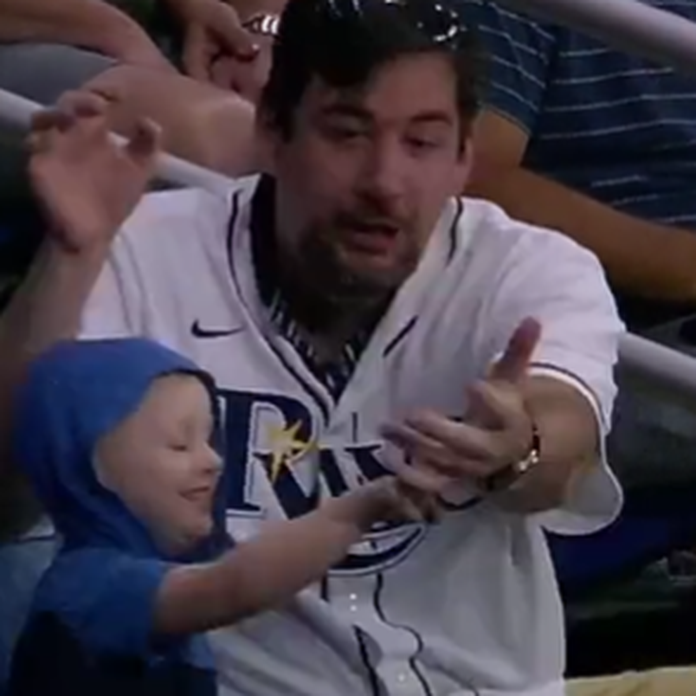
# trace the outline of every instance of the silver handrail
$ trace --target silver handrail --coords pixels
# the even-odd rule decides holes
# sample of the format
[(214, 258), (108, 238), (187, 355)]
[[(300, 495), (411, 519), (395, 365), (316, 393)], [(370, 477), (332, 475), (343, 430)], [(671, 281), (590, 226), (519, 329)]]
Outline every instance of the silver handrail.
[(635, 0), (498, 0), (501, 4), (546, 22), (553, 22), (588, 34), (602, 40), (612, 47), (688, 72), (696, 72), (696, 24), (682, 17)]
[[(219, 190), (220, 186), (229, 186), (231, 180), (220, 174), (167, 154), (162, 154), (157, 160), (156, 175), (158, 179), (172, 184)], [(0, 90), (0, 125), (7, 130), (15, 130), (22, 134), (28, 131), (33, 113), (43, 108), (34, 102), (4, 90)], [(121, 143), (125, 141), (119, 135), (113, 135), (114, 139)]]
[[(620, 366), (627, 379), (644, 389), (659, 393), (671, 401), (678, 401), (696, 412), (696, 360), (679, 352), (628, 333), (621, 342)], [(230, 180), (221, 175), (165, 154), (158, 158), (157, 175), (164, 181), (177, 185), (219, 190), (220, 185), (229, 185)], [(32, 114), (40, 108), (37, 104), (0, 89), (0, 125), (24, 132), (28, 129)]]
[[(680, 16), (636, 0), (498, 0), (500, 4), (545, 22), (552, 22), (590, 35), (613, 47), (689, 73), (696, 73), (696, 24)], [(628, 335), (622, 343), (620, 368), (627, 380), (640, 389), (659, 393), (671, 401), (676, 400), (696, 412), (696, 361), (689, 356), (633, 335)]]

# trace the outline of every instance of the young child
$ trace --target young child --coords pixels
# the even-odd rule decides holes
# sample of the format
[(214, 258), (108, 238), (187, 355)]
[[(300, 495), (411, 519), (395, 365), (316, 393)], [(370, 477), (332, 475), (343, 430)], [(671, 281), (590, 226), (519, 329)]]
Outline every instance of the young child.
[(375, 522), (399, 515), (419, 520), (424, 498), (417, 479), (409, 480), (409, 468), (323, 504), (318, 510), (296, 520), (273, 522), (255, 538), (242, 544), (222, 546), (222, 506), (215, 504), (222, 464), (211, 443), (215, 432), (216, 414), (213, 380), (188, 360), (155, 343), (140, 338), (62, 343), (36, 361), (18, 398), (14, 452), (63, 539), (61, 551), (39, 585), (29, 619), (14, 654), (8, 696), (63, 694), (74, 696), (213, 696), (216, 692), (215, 673), (202, 633), (279, 605), (325, 574)]

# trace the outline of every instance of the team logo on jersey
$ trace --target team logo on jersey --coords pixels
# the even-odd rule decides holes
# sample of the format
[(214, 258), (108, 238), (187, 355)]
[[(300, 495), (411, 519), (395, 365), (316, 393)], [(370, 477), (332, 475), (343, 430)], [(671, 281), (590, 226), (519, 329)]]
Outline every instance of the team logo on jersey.
[[(225, 461), (225, 480), (228, 522), (234, 534), (235, 525), (254, 517), (260, 518), (280, 513), (292, 518), (313, 510), (322, 496), (336, 496), (369, 480), (385, 474), (386, 470), (380, 459), (381, 442), (353, 443), (323, 443), (311, 412), (304, 403), (288, 395), (220, 390), (222, 420), (221, 445)], [(411, 553), (422, 540), (426, 532), (425, 526), (414, 524), (384, 524), (374, 529), (332, 572), (339, 574), (361, 574), (375, 572), (395, 564)]]
[(319, 450), (317, 444), (313, 439), (304, 440), (299, 434), (303, 424), (299, 420), (288, 426), (268, 426), (268, 436), (271, 446), (271, 456), (268, 468), (268, 473), (271, 483), (275, 484), (285, 468), (291, 469), (294, 464), (303, 460), (308, 453)]

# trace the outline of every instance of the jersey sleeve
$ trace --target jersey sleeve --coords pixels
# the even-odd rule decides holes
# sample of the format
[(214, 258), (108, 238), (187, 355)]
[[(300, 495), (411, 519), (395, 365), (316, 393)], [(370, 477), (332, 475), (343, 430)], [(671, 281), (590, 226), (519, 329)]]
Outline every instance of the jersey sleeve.
[(85, 339), (122, 338), (141, 334), (144, 328), (142, 295), (138, 275), (138, 268), (128, 247), (126, 239), (119, 237), (113, 243), (109, 257), (89, 297), (81, 317), (80, 330), (80, 337)]
[(539, 515), (545, 528), (560, 534), (584, 534), (597, 531), (615, 519), (622, 505), (621, 488), (607, 464), (604, 441), (611, 427), (612, 409), (617, 390), (614, 377), (620, 339), (625, 331), (602, 269), (594, 255), (558, 234), (526, 232), (516, 245), (517, 250), (510, 255), (493, 301), (489, 308), (488, 321), (495, 327), (490, 355), (500, 355), (516, 327), (527, 317), (535, 317), (542, 325), (542, 335), (530, 367), (530, 374), (548, 376), (562, 381), (576, 389), (587, 400), (595, 415), (602, 442), (601, 463), (582, 479), (563, 508)]
[(484, 108), (495, 112), (518, 125), (525, 133), (530, 134), (534, 128), (536, 119), (542, 107), (548, 80), (547, 76), (555, 51), (557, 30), (550, 26), (539, 23), (522, 14), (518, 14), (490, 0), (474, 0), (466, 5), (466, 20), (474, 26), (483, 49), (486, 62), (487, 85), (484, 94)]
[(178, 333), (186, 319), (185, 308), (191, 297), (197, 297), (189, 278), (211, 274), (211, 258), (224, 255), (232, 192), (211, 192), (195, 189), (154, 192), (145, 196), (114, 240), (107, 262), (86, 304), (81, 317), (80, 337), (85, 338), (115, 338), (133, 336), (146, 336), (165, 343)]
[(36, 597), (35, 611), (52, 613), (82, 646), (88, 652), (95, 655), (145, 658), (153, 652), (153, 625), (155, 600), (160, 586), (171, 565), (157, 560), (131, 557), (116, 551), (101, 549), (87, 549), (69, 552), (59, 556), (42, 581)]
[(176, 192), (150, 194), (144, 197), (133, 213), (126, 221), (112, 243), (107, 261), (89, 297), (81, 317), (80, 337), (94, 339), (147, 335), (148, 330), (152, 277), (157, 274), (157, 266), (151, 261), (158, 256), (152, 251), (163, 245), (172, 226), (171, 218), (178, 212)]

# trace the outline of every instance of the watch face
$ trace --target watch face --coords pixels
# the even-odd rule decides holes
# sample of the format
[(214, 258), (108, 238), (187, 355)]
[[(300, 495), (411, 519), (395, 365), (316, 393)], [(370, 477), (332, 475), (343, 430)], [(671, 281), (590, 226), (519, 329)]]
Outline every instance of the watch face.
[(244, 22), (242, 26), (251, 33), (259, 35), (276, 37), (278, 33), (278, 28), (280, 20), (280, 15), (262, 13), (254, 15)]

